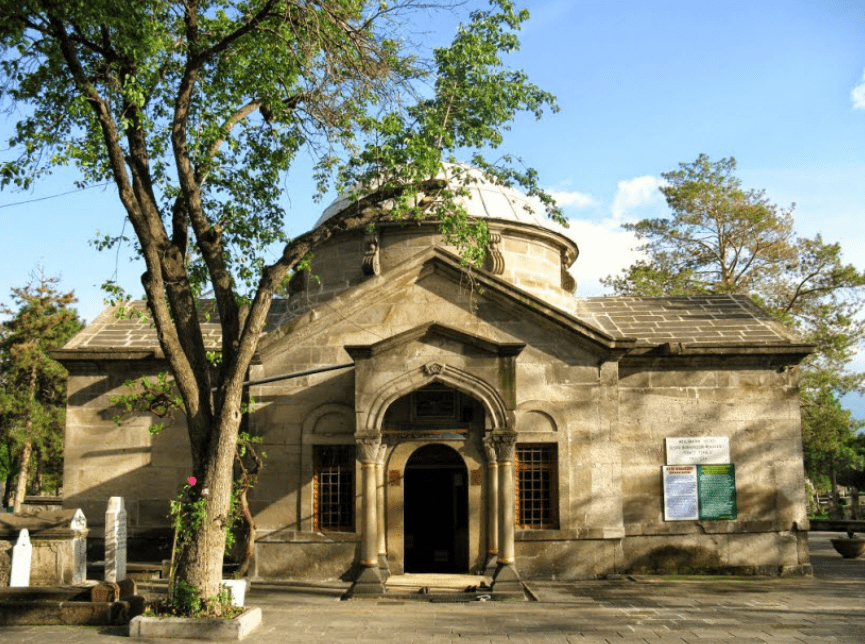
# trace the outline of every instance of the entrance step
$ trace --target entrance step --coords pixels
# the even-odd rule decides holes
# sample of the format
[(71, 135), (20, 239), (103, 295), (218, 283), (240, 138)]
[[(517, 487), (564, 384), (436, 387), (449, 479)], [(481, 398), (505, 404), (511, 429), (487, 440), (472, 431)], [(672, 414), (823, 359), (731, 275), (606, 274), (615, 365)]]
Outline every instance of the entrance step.
[(409, 573), (401, 575), (390, 575), (386, 582), (386, 589), (388, 593), (407, 594), (423, 594), (462, 593), (468, 592), (475, 593), (482, 593), (489, 590), (493, 580), (489, 576), (466, 574), (420, 573)]

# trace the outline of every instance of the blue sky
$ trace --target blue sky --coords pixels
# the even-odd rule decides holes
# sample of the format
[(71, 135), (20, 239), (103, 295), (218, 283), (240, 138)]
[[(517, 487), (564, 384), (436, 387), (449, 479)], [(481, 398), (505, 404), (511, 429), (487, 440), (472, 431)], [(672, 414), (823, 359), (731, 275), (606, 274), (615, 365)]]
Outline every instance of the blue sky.
[[(533, 15), (522, 32), (523, 47), (510, 64), (526, 69), (536, 83), (557, 96), (562, 111), (539, 122), (522, 117), (506, 140), (506, 148), (537, 168), (547, 188), (559, 196), (581, 252), (577, 267), (580, 296), (603, 294), (598, 278), (620, 269), (632, 259), (630, 238), (617, 228), (621, 222), (664, 214), (665, 208), (657, 188), (660, 175), (704, 152), (714, 159), (735, 155), (745, 187), (765, 189), (769, 198), (782, 206), (795, 202), (796, 229), (803, 236), (822, 233), (825, 240), (842, 242), (846, 260), (865, 270), (865, 62), (865, 0), (709, 2), (634, 0), (585, 2), (532, 0), (523, 3)], [(40, 261), (49, 274), (61, 274), (63, 288), (76, 290), (83, 318), (92, 319), (102, 307), (98, 284), (114, 274), (136, 294), (140, 269), (123, 258), (98, 253), (87, 244), (97, 230), (117, 234), (122, 228), (122, 214), (114, 190), (93, 189), (61, 197), (33, 201), (72, 190), (73, 173), (64, 170), (29, 193), (0, 192), (0, 222), (6, 233), (0, 237), (0, 301), (8, 301), (9, 288), (26, 283), (29, 273)], [(307, 173), (300, 170), (286, 181), (287, 229), (296, 234), (312, 226), (323, 207), (312, 202)], [(445, 45), (463, 9), (453, 13), (424, 15), (412, 36)], [(8, 139), (9, 122), (0, 122), (0, 139)], [(865, 406), (857, 402), (857, 414), (865, 417)]]

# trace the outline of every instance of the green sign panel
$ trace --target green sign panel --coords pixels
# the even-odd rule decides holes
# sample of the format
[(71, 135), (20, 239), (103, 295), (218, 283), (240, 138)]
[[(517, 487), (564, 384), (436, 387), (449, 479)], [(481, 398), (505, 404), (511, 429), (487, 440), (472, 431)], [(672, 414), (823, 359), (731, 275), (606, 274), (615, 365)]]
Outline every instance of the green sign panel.
[(735, 468), (733, 464), (718, 464), (714, 465), (697, 465), (697, 480), (699, 504), (699, 520), (735, 520), (737, 516), (737, 508), (735, 478)]

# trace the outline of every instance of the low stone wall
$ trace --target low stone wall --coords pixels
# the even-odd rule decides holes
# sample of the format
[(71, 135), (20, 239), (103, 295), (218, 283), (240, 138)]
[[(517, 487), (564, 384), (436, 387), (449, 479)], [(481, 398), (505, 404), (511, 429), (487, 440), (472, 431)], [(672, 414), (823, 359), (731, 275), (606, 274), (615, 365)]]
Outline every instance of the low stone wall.
[(522, 579), (593, 579), (618, 574), (726, 574), (749, 575), (806, 575), (811, 571), (807, 550), (807, 532), (786, 531), (774, 532), (627, 536), (623, 539), (547, 540), (518, 540), (516, 544), (517, 566)]
[(812, 519), (810, 522), (810, 529), (813, 531), (825, 531), (849, 533), (865, 533), (865, 520), (822, 519)]
[(357, 557), (358, 543), (356, 539), (350, 541), (320, 542), (299, 539), (292, 541), (260, 541), (256, 543), (256, 550), (254, 576), (263, 578), (324, 581), (344, 578), (352, 572), (350, 567)]

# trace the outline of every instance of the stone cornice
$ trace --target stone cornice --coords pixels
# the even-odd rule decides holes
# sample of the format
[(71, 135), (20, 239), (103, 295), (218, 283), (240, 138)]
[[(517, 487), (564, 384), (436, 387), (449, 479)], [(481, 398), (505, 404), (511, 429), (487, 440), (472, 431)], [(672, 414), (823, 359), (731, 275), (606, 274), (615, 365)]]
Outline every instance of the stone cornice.
[(351, 345), (344, 348), (354, 360), (370, 357), (390, 351), (412, 341), (432, 335), (436, 335), (454, 340), (463, 344), (473, 346), (494, 355), (505, 357), (518, 355), (525, 347), (525, 343), (502, 343), (474, 334), (468, 333), (437, 323), (427, 323), (370, 345)]

